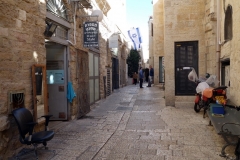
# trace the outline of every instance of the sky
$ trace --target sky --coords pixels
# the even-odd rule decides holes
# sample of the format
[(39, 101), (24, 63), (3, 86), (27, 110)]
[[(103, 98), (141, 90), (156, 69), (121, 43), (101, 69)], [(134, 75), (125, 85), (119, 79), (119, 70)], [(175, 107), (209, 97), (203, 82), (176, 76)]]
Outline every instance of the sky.
[[(139, 27), (142, 37), (143, 45), (143, 49), (145, 48), (144, 46), (148, 46), (148, 33), (148, 21), (150, 16), (152, 16), (152, 8), (153, 6), (151, 2), (153, 1), (151, 0), (126, 0), (126, 6), (127, 18), (126, 16), (127, 22), (127, 30), (128, 30), (133, 27)], [(145, 54), (146, 56), (146, 53)]]

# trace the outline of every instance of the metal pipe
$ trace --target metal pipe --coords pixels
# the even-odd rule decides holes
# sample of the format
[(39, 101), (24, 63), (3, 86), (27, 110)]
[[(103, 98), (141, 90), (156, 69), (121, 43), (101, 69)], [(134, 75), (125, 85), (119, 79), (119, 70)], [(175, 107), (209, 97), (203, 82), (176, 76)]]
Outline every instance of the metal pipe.
[(220, 31), (221, 19), (220, 15), (221, 17), (220, 10), (220, 0), (217, 0), (217, 35), (216, 50), (216, 75), (219, 81), (220, 81), (220, 54), (221, 50), (220, 41), (220, 36), (221, 32)]

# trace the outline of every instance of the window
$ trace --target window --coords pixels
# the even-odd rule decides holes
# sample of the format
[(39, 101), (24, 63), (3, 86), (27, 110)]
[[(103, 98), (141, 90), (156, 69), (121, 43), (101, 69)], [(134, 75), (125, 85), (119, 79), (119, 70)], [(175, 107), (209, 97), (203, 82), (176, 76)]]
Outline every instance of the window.
[(68, 16), (67, 18), (67, 9), (64, 4), (62, 0), (48, 0), (47, 3), (47, 11), (48, 11), (59, 17), (63, 18), (63, 19), (67, 20)]
[(232, 34), (232, 6), (230, 5), (229, 4), (225, 13), (224, 29), (224, 39), (227, 41), (231, 40), (233, 35)]
[(151, 35), (153, 38), (153, 23), (151, 23)]
[(230, 59), (227, 59), (221, 62), (221, 85), (228, 86), (229, 88), (230, 84), (230, 78), (229, 80), (230, 76)]

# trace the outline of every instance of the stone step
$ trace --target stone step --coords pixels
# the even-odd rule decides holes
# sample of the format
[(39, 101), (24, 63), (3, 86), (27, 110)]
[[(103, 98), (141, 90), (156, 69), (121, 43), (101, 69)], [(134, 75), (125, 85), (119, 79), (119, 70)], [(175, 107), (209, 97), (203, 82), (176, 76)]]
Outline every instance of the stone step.
[(192, 108), (194, 107), (194, 101), (190, 102), (175, 102), (175, 107), (181, 107), (179, 108), (183, 107)]

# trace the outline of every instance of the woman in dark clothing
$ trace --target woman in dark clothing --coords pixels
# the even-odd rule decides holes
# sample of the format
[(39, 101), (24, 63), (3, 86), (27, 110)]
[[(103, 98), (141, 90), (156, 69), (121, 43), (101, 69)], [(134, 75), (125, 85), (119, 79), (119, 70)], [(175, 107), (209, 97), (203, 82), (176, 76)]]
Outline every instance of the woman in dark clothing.
[(148, 82), (149, 78), (149, 69), (147, 68), (145, 68), (145, 81)]
[(142, 67), (140, 67), (139, 74), (140, 88), (143, 88), (142, 83), (143, 85), (143, 79), (144, 75), (143, 74)]
[(151, 65), (149, 66), (150, 70), (149, 73), (150, 71), (149, 76), (149, 82), (147, 87), (151, 87), (151, 84), (155, 83), (154, 82), (154, 70)]

